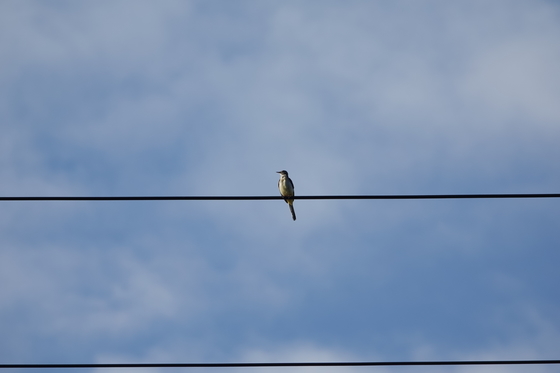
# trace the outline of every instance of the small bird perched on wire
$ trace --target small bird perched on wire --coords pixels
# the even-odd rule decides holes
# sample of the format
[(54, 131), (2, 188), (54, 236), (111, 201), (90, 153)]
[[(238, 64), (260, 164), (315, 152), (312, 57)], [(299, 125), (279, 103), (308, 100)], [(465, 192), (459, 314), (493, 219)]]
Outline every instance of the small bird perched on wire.
[[(284, 170), (276, 172), (281, 174), (278, 182), (278, 186), (280, 193), (283, 197), (290, 197), (294, 196), (294, 186), (292, 180), (288, 176), (288, 172)], [(292, 216), (293, 220), (296, 221), (296, 216), (293, 204), (294, 199), (284, 198), (285, 202), (288, 203)]]

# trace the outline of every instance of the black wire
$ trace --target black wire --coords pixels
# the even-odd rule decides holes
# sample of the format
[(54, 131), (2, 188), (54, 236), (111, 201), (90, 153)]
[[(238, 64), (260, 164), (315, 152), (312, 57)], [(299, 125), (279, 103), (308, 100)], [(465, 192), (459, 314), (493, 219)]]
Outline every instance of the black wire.
[[(76, 196), (41, 197), (39, 196), (30, 196), (28, 197), (0, 197), (0, 201), (159, 201), (182, 200), (272, 200), (283, 199), (283, 196), (102, 196), (98, 197)], [(517, 198), (560, 198), (560, 193), (544, 193), (522, 194), (518, 193), (516, 194), (427, 194), (405, 195), (327, 195), (295, 196), (290, 198), (298, 199), (317, 200), (323, 199), (328, 200), (356, 199), (391, 200), (402, 199), (406, 200), (411, 199), (494, 199)]]
[(311, 367), (362, 366), (424, 366), (479, 365), (533, 365), (560, 364), (560, 360), (477, 360), (475, 361), (416, 361), (408, 362), (404, 361), (386, 362), (289, 362), (267, 363), (110, 363), (88, 364), (0, 364), (0, 369), (5, 368), (19, 369), (30, 368), (237, 368), (260, 367)]

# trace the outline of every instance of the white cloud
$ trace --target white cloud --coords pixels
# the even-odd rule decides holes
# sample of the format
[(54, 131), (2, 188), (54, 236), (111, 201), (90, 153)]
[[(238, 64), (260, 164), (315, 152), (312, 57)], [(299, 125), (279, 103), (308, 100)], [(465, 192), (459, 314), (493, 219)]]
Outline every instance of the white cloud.
[[(297, 342), (290, 345), (276, 347), (271, 350), (266, 350), (257, 348), (244, 352), (243, 356), (240, 361), (255, 362), (345, 362), (360, 361), (353, 354), (348, 352), (316, 345), (311, 343)], [(356, 372), (368, 368), (360, 367), (292, 367), (288, 368), (275, 368), (278, 369), (288, 369), (294, 372)], [(381, 372), (388, 372), (387, 368), (377, 367), (375, 369)], [(270, 368), (255, 368), (256, 371), (268, 371)], [(370, 361), (374, 361), (379, 359), (372, 358)]]
[(465, 78), (465, 85), (468, 96), (471, 100), (478, 101), (479, 105), (500, 115), (496, 121), (499, 125), (503, 121), (512, 121), (520, 117), (535, 124), (537, 128), (544, 125), (544, 130), (548, 127), (557, 134), (558, 128), (555, 124), (560, 118), (560, 110), (556, 104), (560, 98), (560, 70), (556, 62), (560, 59), (560, 49), (555, 39), (548, 40), (538, 37), (506, 41), (502, 44), (494, 46), (488, 51), (482, 53), (474, 60), (472, 70)]

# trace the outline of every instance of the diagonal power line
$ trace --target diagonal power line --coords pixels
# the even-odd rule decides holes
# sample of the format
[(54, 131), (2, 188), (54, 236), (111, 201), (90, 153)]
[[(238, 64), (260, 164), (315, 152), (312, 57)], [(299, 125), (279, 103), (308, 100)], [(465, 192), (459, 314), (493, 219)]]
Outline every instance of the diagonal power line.
[[(400, 200), (423, 199), (510, 199), (533, 198), (560, 198), (560, 193), (532, 193), (528, 194), (518, 193), (510, 194), (422, 194), (400, 195), (320, 195), (294, 196), (293, 199), (308, 200), (368, 200)], [(21, 196), (19, 197), (0, 197), (0, 201), (160, 201), (201, 200), (274, 200), (283, 199), (283, 196), (50, 196)]]

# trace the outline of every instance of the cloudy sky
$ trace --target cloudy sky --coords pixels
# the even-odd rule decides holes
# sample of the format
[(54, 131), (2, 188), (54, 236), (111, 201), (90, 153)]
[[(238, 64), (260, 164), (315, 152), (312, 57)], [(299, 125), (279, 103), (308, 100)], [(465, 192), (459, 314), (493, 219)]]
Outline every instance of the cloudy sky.
[[(288, 169), (299, 194), (559, 193), (560, 184), (560, 3), (542, 0), (376, 1), (343, 0), (62, 1), (0, 0), (0, 196), (277, 195), (277, 170)], [(296, 200), (297, 222), (293, 222), (284, 201), (50, 202), (0, 202), (0, 363), (183, 362), (510, 359), (557, 359), (560, 342), (560, 199), (538, 200), (339, 201)], [(448, 368), (444, 372), (490, 371), (483, 368)], [(534, 367), (533, 372), (553, 372), (557, 367)]]

